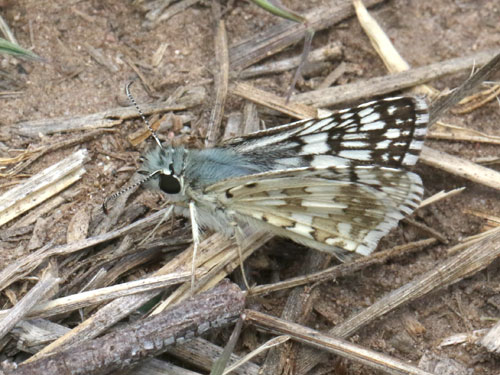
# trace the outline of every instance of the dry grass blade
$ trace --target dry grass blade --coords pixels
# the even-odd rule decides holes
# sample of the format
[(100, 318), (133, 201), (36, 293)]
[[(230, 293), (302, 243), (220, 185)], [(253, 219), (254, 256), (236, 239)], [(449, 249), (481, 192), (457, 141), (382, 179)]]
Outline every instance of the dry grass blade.
[[(361, 0), (353, 0), (354, 5), (358, 19), (365, 32), (370, 39), (372, 45), (384, 63), (390, 73), (394, 73), (409, 70), (410, 66), (402, 57), (396, 49), (389, 38), (377, 22), (369, 13), (363, 4)], [(416, 92), (424, 95), (428, 95), (432, 96), (437, 94), (437, 91), (425, 85), (420, 85), (412, 89)]]
[[(337, 0), (323, 7), (319, 7), (304, 15), (307, 20), (307, 25), (300, 23), (293, 23), (285, 21), (234, 46), (230, 49), (229, 54), (231, 65), (231, 70), (238, 71), (247, 67), (282, 50), (287, 47), (298, 42), (303, 39), (305, 33), (308, 28), (317, 31), (327, 28), (353, 15), (354, 11), (352, 5), (351, 0)], [(371, 6), (381, 3), (381, 0), (368, 0), (366, 5)]]
[[(46, 354), (68, 347), (77, 343), (97, 336), (134, 311), (157, 295), (157, 290), (119, 298), (109, 303), (75, 328), (46, 347), (29, 360), (38, 358)], [(217, 269), (200, 280), (198, 285), (206, 289), (220, 281), (226, 274), (239, 265), (239, 260), (234, 245), (222, 235), (216, 234), (203, 241), (200, 245), (197, 259), (197, 268), (206, 262), (224, 269)], [(192, 245), (153, 275), (157, 276), (174, 272), (189, 271), (192, 257)], [(255, 236), (250, 239), (246, 248), (247, 256), (254, 250), (262, 245), (271, 236)], [(177, 302), (190, 296), (190, 283), (186, 283), (177, 290), (176, 298)], [(221, 258), (216, 255), (221, 254), (233, 260), (227, 268), (222, 266)], [(156, 219), (162, 216), (163, 210), (155, 214)], [(232, 246), (232, 251), (226, 251)]]
[(272, 332), (288, 335), (293, 339), (300, 342), (363, 364), (373, 369), (392, 374), (407, 375), (433, 375), (429, 373), (390, 356), (373, 351), (347, 341), (337, 338), (331, 336), (301, 325), (293, 323), (259, 312), (252, 310), (245, 310), (244, 313), (247, 321), (256, 326)]
[(83, 165), (87, 159), (88, 154), (86, 149), (81, 149), (68, 157), (38, 173), (20, 185), (13, 188), (0, 196), (0, 226), (8, 222), (63, 190), (80, 179), (85, 172)]
[[(16, 133), (27, 136), (37, 136), (40, 134), (51, 134), (60, 132), (64, 132), (86, 130), (107, 127), (111, 127), (122, 123), (124, 120), (139, 117), (136, 109), (132, 106), (123, 108), (119, 107), (88, 115), (57, 118), (22, 122), (14, 125), (12, 130)], [(184, 110), (201, 104), (206, 98), (206, 91), (201, 87), (195, 87), (190, 89), (180, 98), (174, 103), (167, 101), (151, 104), (142, 105), (141, 109), (146, 116), (163, 112)]]
[(484, 335), (490, 330), (486, 329), (478, 329), (480, 330), (475, 330), (471, 332), (465, 333), (461, 333), (450, 336), (442, 340), (439, 346), (440, 348), (446, 346), (457, 345), (465, 343), (471, 344), (477, 344), (480, 339), (484, 337)]
[(379, 95), (387, 94), (392, 92), (409, 88), (441, 77), (450, 74), (459, 72), (470, 69), (474, 66), (487, 63), (492, 58), (499, 53), (498, 49), (479, 52), (466, 57), (461, 57), (443, 61), (397, 73), (392, 74), (380, 77), (376, 77), (349, 84), (311, 91), (296, 95), (292, 97), (292, 101), (314, 106), (317, 107), (326, 107), (355, 101)]
[(442, 122), (437, 122), (427, 133), (427, 138), (444, 140), (476, 142), (496, 144), (500, 145), (500, 136), (495, 136), (486, 134), (475, 130), (447, 124), (445, 124)]
[(223, 373), (223, 375), (226, 375), (233, 371), (245, 363), (249, 361), (254, 357), (271, 348), (284, 343), (288, 341), (291, 337), (287, 335), (282, 336), (274, 337), (243, 357), (232, 365), (227, 368)]
[(335, 279), (336, 278), (352, 274), (371, 265), (383, 263), (389, 259), (411, 251), (415, 251), (424, 247), (435, 244), (437, 240), (433, 238), (418, 241), (399, 246), (383, 251), (371, 254), (370, 256), (360, 258), (352, 262), (340, 264), (318, 272), (303, 276), (300, 276), (283, 281), (267, 285), (260, 285), (253, 288), (249, 291), (251, 295), (259, 295), (290, 288), (311, 283), (322, 282)]
[[(181, 272), (165, 275), (152, 277), (93, 290), (63, 297), (49, 301), (39, 303), (30, 310), (26, 316), (30, 318), (37, 318), (48, 317), (65, 313), (89, 306), (94, 305), (125, 296), (155, 290), (162, 289), (169, 285), (173, 285), (185, 282), (190, 279), (191, 272)], [(0, 311), (0, 318), (10, 313), (14, 309)], [(198, 276), (203, 275), (200, 271)]]
[(243, 319), (240, 317), (237, 322), (229, 339), (225, 346), (223, 351), (221, 355), (214, 363), (210, 372), (210, 375), (222, 375), (231, 357), (231, 355), (234, 351), (237, 342), (240, 336), (243, 325)]
[(237, 83), (232, 89), (233, 94), (240, 96), (257, 104), (259, 104), (286, 114), (297, 119), (303, 119), (316, 118), (318, 114), (317, 110), (309, 106), (298, 103), (288, 102), (283, 98), (271, 93), (257, 88), (247, 83)]
[[(206, 371), (210, 371), (214, 362), (222, 355), (223, 350), (224, 349), (200, 337), (197, 337), (192, 340), (181, 345), (179, 345), (169, 348), (168, 353), (180, 359), (185, 363), (188, 363)], [(261, 367), (252, 362), (247, 361), (233, 371), (233, 374), (244, 375), (259, 375)], [(231, 354), (231, 363), (235, 363), (241, 360), (241, 358), (233, 354)]]
[(126, 375), (202, 375), (201, 373), (188, 370), (173, 364), (162, 359), (151, 358), (144, 361), (132, 368), (122, 374)]
[[(224, 239), (221, 235), (218, 250), (213, 257), (204, 259), (200, 257), (199, 266), (209, 269), (205, 276), (198, 280), (193, 288), (189, 282), (182, 285), (159, 305), (152, 313), (157, 314), (170, 306), (179, 302), (189, 297), (192, 289), (196, 293), (208, 290), (217, 284), (241, 264), (238, 252), (237, 245), (232, 241)], [(252, 253), (263, 245), (272, 238), (272, 234), (261, 232), (255, 232), (246, 238), (244, 243), (241, 246), (241, 252), (243, 260), (247, 259)]]
[[(433, 103), (430, 109), (430, 120), (429, 124), (431, 124), (438, 120), (443, 113), (458, 103), (465, 97), (471, 93), (474, 89), (480, 85), (490, 76), (500, 70), (500, 51), (497, 50), (496, 52), (487, 63), (472, 76), (450, 94), (439, 98)], [(474, 66), (482, 63), (475, 62)]]
[(123, 228), (107, 233), (80, 241), (64, 245), (56, 246), (52, 246), (50, 243), (44, 247), (24, 257), (19, 259), (5, 268), (0, 273), (0, 290), (2, 290), (22, 277), (28, 274), (50, 257), (60, 255), (67, 255), (104, 242), (149, 225), (162, 217), (166, 209), (158, 212), (144, 219), (139, 220)]
[(500, 190), (500, 173), (492, 169), (484, 167), (480, 165), (464, 159), (424, 146), (420, 156), (420, 161), (426, 164), (446, 171), (449, 173), (456, 175), (495, 189)]
[(164, 313), (148, 319), (135, 322), (94, 340), (90, 340), (79, 345), (38, 360), (21, 364), (16, 370), (17, 375), (40, 373), (56, 375), (71, 374), (108, 373), (114, 370), (137, 363), (145, 358), (158, 355), (166, 351), (168, 346), (180, 343), (214, 328), (225, 326), (235, 321), (240, 315), (244, 307), (244, 295), (238, 287), (226, 281), (209, 292), (197, 296)]
[(447, 192), (442, 191), (437, 193), (432, 196), (425, 199), (420, 203), (419, 208), (429, 205), (446, 198), (451, 197), (460, 193), (464, 191), (466, 187), (462, 187), (460, 188), (454, 189)]
[[(438, 266), (385, 296), (372, 305), (340, 324), (331, 329), (329, 333), (335, 336), (346, 338), (369, 323), (402, 305), (421, 297), (431, 292), (447, 286), (475, 273), (486, 267), (500, 255), (500, 228), (496, 228), (483, 235), (481, 239), (459, 254), (442, 262)], [(298, 374), (304, 374), (324, 359), (323, 354), (318, 352), (304, 352), (298, 363), (300, 367), (296, 370)]]
[(35, 305), (41, 300), (59, 283), (60, 279), (55, 276), (51, 271), (50, 267), (43, 275), (40, 281), (12, 308), (9, 311), (6, 315), (1, 318), (0, 325), (0, 338), (3, 338), (16, 324), (27, 316)]
[(219, 20), (217, 30), (215, 41), (215, 57), (217, 65), (214, 76), (215, 101), (209, 121), (206, 142), (206, 146), (213, 146), (221, 136), (222, 119), (224, 114), (224, 108), (228, 91), (229, 67), (228, 46), (226, 30), (224, 21)]
[(458, 108), (453, 110), (453, 114), (462, 114), (469, 113), (477, 109), (496, 98), (500, 95), (500, 85), (495, 85), (488, 89), (475, 94), (461, 100), (459, 104), (462, 105)]
[[(246, 79), (258, 76), (281, 73), (295, 68), (301, 63), (301, 56), (290, 58), (268, 63), (263, 65), (253, 66), (244, 70), (238, 74), (238, 79)], [(335, 42), (311, 51), (308, 55), (307, 61), (307, 65), (310, 65), (328, 60), (335, 59), (341, 56), (342, 51), (339, 43)]]

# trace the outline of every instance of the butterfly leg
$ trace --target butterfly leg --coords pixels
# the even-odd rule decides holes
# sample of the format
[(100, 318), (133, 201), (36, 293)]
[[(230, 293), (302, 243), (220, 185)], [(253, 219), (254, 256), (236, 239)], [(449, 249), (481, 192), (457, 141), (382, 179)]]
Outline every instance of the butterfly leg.
[(234, 234), (236, 241), (239, 259), (240, 263), (240, 267), (244, 283), (248, 291), (251, 289), (248, 282), (244, 268), (243, 258), (242, 251), (242, 247), (245, 236), (241, 228), (234, 219), (231, 223), (234, 229)]
[(199, 234), (199, 228), (197, 220), (197, 215), (195, 203), (192, 200), (189, 204), (190, 217), (192, 229), (193, 247), (193, 252), (191, 270), (192, 274), (191, 275), (191, 294), (193, 294), (195, 281), (196, 262), (196, 258), (199, 245), (200, 241)]

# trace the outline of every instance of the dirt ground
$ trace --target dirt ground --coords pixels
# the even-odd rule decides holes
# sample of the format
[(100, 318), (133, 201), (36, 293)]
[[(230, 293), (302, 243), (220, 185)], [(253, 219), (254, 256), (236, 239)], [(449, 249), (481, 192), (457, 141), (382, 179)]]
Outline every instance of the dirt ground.
[[(192, 135), (201, 134), (213, 104), (214, 37), (210, 2), (204, 1), (151, 28), (144, 26), (143, 2), (109, 0), (104, 2), (79, 0), (64, 1), (0, 0), (0, 11), (21, 44), (45, 58), (47, 63), (26, 62), (0, 55), (0, 157), (13, 157), (22, 150), (50, 144), (79, 133), (25, 137), (9, 131), (13, 125), (23, 121), (89, 114), (128, 104), (122, 90), (126, 83), (137, 77), (132, 65), (142, 73), (153, 89), (150, 96), (138, 82), (132, 87), (138, 103), (149, 103), (161, 97), (167, 97), (181, 86), (205, 86), (210, 99), (189, 111)], [(438, 346), (443, 339), (452, 335), (491, 327), (500, 315), (498, 260), (486, 269), (443, 290), (438, 291), (396, 310), (356, 334), (351, 340), (365, 346), (416, 364), (425, 355), (452, 359), (475, 375), (500, 374), (500, 358), (473, 344)], [(318, 328), (330, 327), (431, 268), (447, 257), (446, 249), (466, 237), (484, 230), (485, 221), (469, 212), (500, 215), (500, 194), (494, 190), (419, 163), (415, 169), (423, 178), (426, 198), (442, 190), (466, 187), (460, 194), (417, 211), (413, 218), (435, 229), (449, 241), (407, 256), (319, 286), (320, 294), (306, 324)], [(500, 3), (495, 0), (462, 1), (452, 0), (394, 0), (383, 3), (370, 10), (410, 66), (420, 66), (500, 46)], [(114, 131), (76, 146), (55, 151), (43, 156), (20, 175), (0, 179), (0, 193), (83, 147), (87, 148), (90, 156), (83, 179), (70, 188), (73, 197), (44, 216), (40, 244), (65, 242), (67, 227), (74, 213), (94, 213), (106, 196), (120, 188), (130, 177), (138, 164), (138, 157), (148, 145), (130, 146), (127, 134), (143, 127), (142, 121), (127, 121)], [(346, 64), (345, 73), (336, 81), (338, 85), (386, 74), (386, 70), (356, 20), (352, 18), (315, 35), (313, 49), (334, 41), (341, 43), (342, 57), (330, 63), (329, 68), (316, 77), (308, 77), (298, 85), (301, 92), (311, 89), (342, 61)], [(274, 240), (250, 259), (252, 277), (258, 284), (299, 275), (305, 249), (284, 240)], [(224, 3), (224, 16), (230, 46), (280, 21), (246, 0)], [(469, 114), (444, 116), (445, 122), (500, 137), (500, 110), (498, 101), (494, 100)], [(498, 162), (487, 166), (498, 170), (499, 146), (493, 144), (428, 140), (429, 146), (471, 160), (496, 157)], [(16, 236), (5, 235), (15, 221), (0, 228), (0, 269), (30, 252), (32, 229)], [(429, 236), (406, 224), (401, 224), (378, 245), (380, 250)], [(286, 92), (293, 72), (250, 80), (255, 86), (282, 95)], [(333, 358), (316, 373), (372, 374), (369, 368)], [(279, 316), (288, 293), (275, 293), (252, 302), (265, 311)], [(465, 72), (432, 82), (433, 87), (441, 90), (456, 87), (470, 74)], [(300, 12), (329, 2), (324, 0), (305, 1), (282, 1), (290, 8)], [(241, 112), (245, 101), (230, 94), (224, 113)], [(21, 295), (33, 282), (27, 279), (8, 287), (10, 294)], [(300, 44), (279, 54), (275, 59), (299, 55), (302, 48)], [(99, 50), (109, 64), (105, 66), (96, 61), (88, 51), (93, 48)], [(12, 299), (5, 290), (0, 299), (2, 309), (11, 307)], [(166, 48), (161, 61), (155, 65), (155, 54), (164, 43)], [(145, 211), (157, 208), (160, 202), (151, 198), (138, 201), (151, 204)], [(17, 91), (15, 95), (4, 95), (5, 91)]]

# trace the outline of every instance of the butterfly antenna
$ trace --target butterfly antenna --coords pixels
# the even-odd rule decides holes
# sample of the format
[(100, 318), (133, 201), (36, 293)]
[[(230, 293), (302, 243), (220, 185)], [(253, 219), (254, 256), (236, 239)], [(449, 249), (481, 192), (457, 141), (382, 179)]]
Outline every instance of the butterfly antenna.
[(108, 203), (113, 200), (114, 200), (123, 194), (143, 184), (148, 181), (156, 175), (161, 172), (160, 170), (156, 170), (147, 176), (137, 182), (118, 191), (107, 197), (104, 201), (102, 207), (103, 210), (106, 215), (108, 214)]
[(130, 101), (136, 108), (139, 114), (147, 126), (152, 136), (160, 148), (162, 148), (162, 146), (160, 141), (156, 133), (152, 128), (149, 122), (138, 105), (134, 98), (130, 92), (130, 86), (133, 84), (133, 80), (126, 85), (125, 90), (126, 94)]

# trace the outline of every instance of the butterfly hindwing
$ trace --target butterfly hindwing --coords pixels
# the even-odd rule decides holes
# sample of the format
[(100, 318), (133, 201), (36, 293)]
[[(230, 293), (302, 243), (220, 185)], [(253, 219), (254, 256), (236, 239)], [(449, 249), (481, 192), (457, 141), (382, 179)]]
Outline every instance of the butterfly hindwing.
[(420, 177), (413, 173), (398, 169), (374, 166), (305, 168), (268, 172), (222, 181), (207, 188), (205, 194), (215, 196), (220, 205), (235, 213), (235, 217), (255, 225), (259, 225), (291, 239), (317, 249), (334, 253), (340, 253), (339, 249), (367, 255), (375, 249), (380, 238), (386, 234), (399, 220), (413, 211), (421, 201), (423, 193)]

